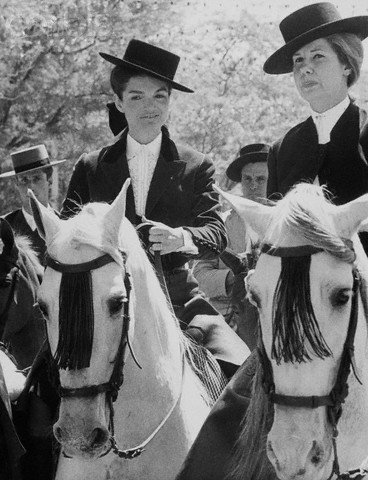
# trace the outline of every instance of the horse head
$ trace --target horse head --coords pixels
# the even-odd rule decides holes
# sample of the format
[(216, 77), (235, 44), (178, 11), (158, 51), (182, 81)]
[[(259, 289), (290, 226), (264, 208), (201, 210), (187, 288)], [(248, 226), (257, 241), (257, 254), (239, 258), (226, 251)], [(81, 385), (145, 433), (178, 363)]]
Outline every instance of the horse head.
[[(280, 479), (325, 480), (333, 473), (339, 474), (339, 467), (345, 469), (358, 466), (366, 454), (366, 443), (363, 433), (368, 426), (367, 391), (355, 378), (355, 365), (361, 367), (363, 380), (367, 381), (367, 327), (361, 291), (366, 294), (366, 284), (362, 285), (367, 278), (367, 260), (356, 234), (360, 225), (368, 216), (368, 194), (340, 207), (333, 205), (325, 199), (323, 188), (307, 184), (299, 184), (274, 206), (261, 205), (233, 195), (220, 192), (234, 206), (245, 221), (264, 239), (260, 257), (254, 270), (246, 278), (247, 296), (259, 311), (261, 336), (258, 347), (261, 375), (258, 386), (263, 392), (265, 400), (274, 407), (273, 423), (267, 434), (267, 455)], [(249, 429), (246, 425), (243, 432), (243, 442)], [(248, 461), (245, 453), (239, 456), (244, 462)], [(355, 348), (355, 358), (351, 351)]]
[(52, 211), (42, 206), (30, 192), (31, 203), (38, 230), (45, 240), (47, 248), (47, 264), (43, 281), (38, 293), (38, 303), (46, 321), (50, 349), (60, 373), (60, 386), (61, 402), (58, 422), (54, 426), (54, 433), (67, 455), (76, 455), (92, 458), (98, 457), (110, 449), (110, 437), (109, 426), (111, 421), (109, 403), (113, 400), (122, 381), (121, 377), (125, 354), (127, 321), (128, 316), (126, 308), (128, 293), (125, 253), (119, 250), (119, 230), (124, 219), (127, 182), (121, 192), (112, 205), (88, 205), (75, 217), (67, 221), (60, 220)]

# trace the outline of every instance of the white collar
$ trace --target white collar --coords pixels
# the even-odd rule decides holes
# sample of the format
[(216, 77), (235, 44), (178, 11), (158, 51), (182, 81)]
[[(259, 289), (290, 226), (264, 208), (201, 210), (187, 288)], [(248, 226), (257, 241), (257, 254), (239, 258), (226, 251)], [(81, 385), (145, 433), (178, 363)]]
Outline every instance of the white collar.
[(154, 140), (147, 144), (142, 144), (138, 142), (128, 133), (127, 138), (126, 155), (128, 160), (132, 159), (136, 157), (141, 157), (142, 155), (147, 156), (158, 158), (160, 153), (162, 138), (162, 132), (161, 131), (157, 137)]
[(330, 142), (330, 134), (333, 128), (341, 116), (350, 104), (350, 100), (348, 96), (339, 103), (330, 109), (324, 112), (320, 113), (313, 111), (312, 110), (311, 115), (316, 126), (317, 131), (320, 144), (324, 144)]

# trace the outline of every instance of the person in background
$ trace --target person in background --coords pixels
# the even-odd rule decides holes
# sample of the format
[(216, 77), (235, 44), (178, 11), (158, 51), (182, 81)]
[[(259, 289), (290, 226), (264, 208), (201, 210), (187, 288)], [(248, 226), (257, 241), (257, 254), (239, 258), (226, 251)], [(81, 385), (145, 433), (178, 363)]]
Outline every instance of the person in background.
[[(307, 6), (292, 13), (280, 23), (280, 29), (286, 43), (269, 57), (264, 64), (264, 72), (271, 74), (293, 73), (295, 85), (300, 95), (310, 106), (310, 117), (290, 130), (271, 147), (268, 163), (269, 171), (267, 194), (275, 199), (284, 194), (297, 182), (308, 181), (327, 186), (333, 202), (338, 205), (346, 203), (368, 192), (368, 130), (367, 113), (356, 105), (349, 92), (350, 87), (355, 84), (359, 77), (364, 54), (362, 42), (368, 35), (368, 16), (361, 16), (342, 19), (336, 7), (330, 3), (324, 2)], [(366, 252), (368, 252), (368, 233), (362, 233), (361, 239)]]
[[(228, 248), (220, 257), (213, 259), (196, 261), (193, 270), (194, 275), (198, 281), (200, 289), (209, 297), (212, 304), (225, 318), (238, 334), (247, 344), (251, 350), (255, 347), (257, 335), (257, 316), (256, 309), (245, 298), (244, 277), (248, 270), (254, 267), (257, 255), (258, 239), (253, 231), (246, 226), (234, 209), (224, 212), (225, 225), (228, 237)], [(266, 198), (266, 189), (268, 176), (267, 161), (269, 150), (269, 145), (259, 143), (243, 146), (236, 158), (231, 162), (226, 171), (228, 179), (241, 185), (242, 195), (246, 198), (258, 202), (263, 202)], [(233, 270), (239, 269), (238, 279)], [(241, 261), (242, 265), (236, 263), (236, 258)], [(231, 253), (240, 255), (231, 257)]]
[(28, 189), (32, 190), (39, 201), (45, 206), (49, 206), (49, 200), (50, 190), (52, 183), (52, 171), (53, 167), (66, 161), (60, 160), (50, 162), (49, 156), (45, 145), (41, 144), (10, 153), (14, 169), (10, 171), (0, 174), (0, 179), (3, 178), (15, 177), (15, 183), (21, 203), (21, 208), (15, 210), (5, 215), (4, 216), (16, 234), (25, 236), (29, 238), (33, 247), (36, 252), (41, 263), (43, 262), (45, 251), (45, 245), (44, 241), (38, 234), (31, 210), (27, 193)]

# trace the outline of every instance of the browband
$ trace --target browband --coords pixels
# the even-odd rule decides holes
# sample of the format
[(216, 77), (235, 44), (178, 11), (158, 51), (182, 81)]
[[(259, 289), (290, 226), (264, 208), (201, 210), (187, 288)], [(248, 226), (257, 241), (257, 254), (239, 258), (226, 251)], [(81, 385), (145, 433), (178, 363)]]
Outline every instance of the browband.
[[(267, 244), (262, 244), (261, 248), (261, 252), (272, 256), (283, 257), (299, 257), (303, 256), (312, 255), (324, 251), (324, 248), (316, 247), (312, 245), (303, 245), (292, 247), (278, 247), (273, 245)], [(343, 237), (343, 241), (347, 249), (351, 250), (354, 254), (354, 246), (352, 240), (344, 238)]]
[(105, 254), (93, 260), (86, 262), (78, 264), (65, 264), (58, 261), (46, 254), (46, 265), (55, 270), (62, 273), (79, 273), (91, 271), (99, 268), (115, 261), (109, 254)]

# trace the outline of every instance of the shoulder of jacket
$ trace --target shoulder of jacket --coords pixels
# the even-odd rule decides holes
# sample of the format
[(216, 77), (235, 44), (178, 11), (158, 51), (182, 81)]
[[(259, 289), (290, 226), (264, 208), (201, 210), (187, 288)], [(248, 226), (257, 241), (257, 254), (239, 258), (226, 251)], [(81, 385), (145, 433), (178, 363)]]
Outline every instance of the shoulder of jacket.
[(277, 140), (272, 145), (271, 149), (278, 149), (283, 143), (291, 141), (295, 138), (299, 136), (301, 131), (306, 127), (307, 123), (307, 122), (310, 117), (307, 118), (307, 119), (291, 128), (282, 136)]
[(18, 209), (14, 210), (1, 216), (1, 218), (3, 218), (9, 222), (7, 223), (11, 223), (14, 219), (19, 213), (21, 210), (22, 209)]
[(192, 147), (186, 144), (172, 140), (176, 147), (179, 155), (179, 159), (185, 161), (192, 160), (200, 162), (202, 162), (206, 157), (207, 159), (206, 155), (198, 151)]

